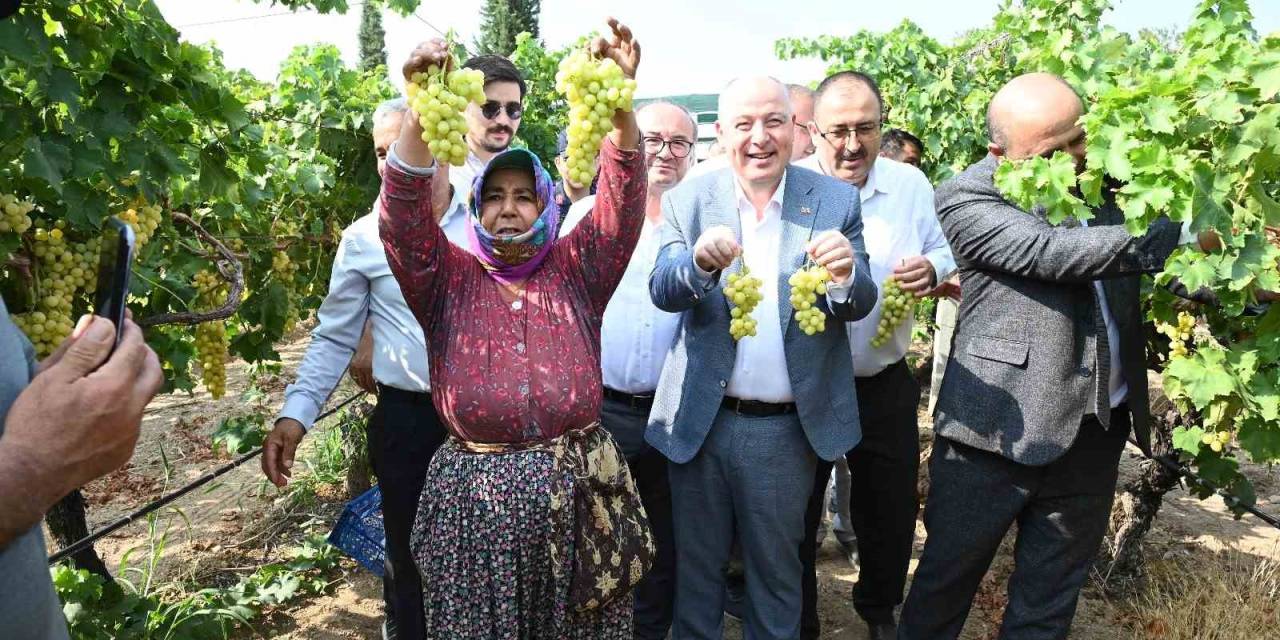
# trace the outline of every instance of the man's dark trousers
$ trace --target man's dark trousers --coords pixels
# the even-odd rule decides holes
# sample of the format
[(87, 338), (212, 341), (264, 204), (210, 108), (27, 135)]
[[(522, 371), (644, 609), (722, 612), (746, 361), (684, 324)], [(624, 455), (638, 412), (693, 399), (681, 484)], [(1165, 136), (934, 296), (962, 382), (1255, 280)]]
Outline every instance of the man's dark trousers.
[(389, 618), (394, 621), (398, 640), (425, 640), (423, 597), (420, 575), (410, 549), (410, 537), (430, 460), (447, 435), (428, 393), (410, 392), (379, 384), (379, 399), (368, 426), (368, 446), (372, 466), (382, 492), (382, 505), (387, 557), (384, 592)]
[[(846, 457), (851, 475), (850, 512), (859, 555), (859, 579), (853, 590), (853, 604), (859, 615), (869, 623), (893, 622), (894, 609), (902, 600), (911, 554), (918, 508), (917, 477), (919, 462), (919, 435), (917, 413), (922, 390), (903, 359), (874, 375), (855, 379), (863, 439)], [(806, 514), (806, 532), (801, 551), (805, 571), (803, 585), (802, 640), (816, 639), (819, 635), (816, 568), (816, 531), (824, 510), (824, 494), (833, 464), (820, 463)]]
[(666, 457), (647, 444), (644, 439), (650, 408), (643, 403), (627, 403), (607, 397), (602, 404), (601, 424), (612, 436), (625, 457), (648, 518), (656, 549), (653, 565), (634, 591), (633, 637), (639, 640), (664, 640), (667, 636), (672, 622), (675, 587), (675, 556), (671, 494)]
[(1108, 430), (1092, 415), (1083, 420), (1076, 440), (1063, 456), (1044, 466), (1022, 465), (997, 454), (958, 443), (940, 436), (935, 439), (930, 465), (931, 488), (924, 516), (928, 541), (903, 612), (898, 638), (904, 640), (958, 638), (977, 589), (1007, 531), (1016, 521), (1015, 569), (1008, 582), (1009, 597), (999, 638), (1023, 640), (1060, 639), (1067, 636), (1080, 593), (1106, 530), (1118, 475), (1118, 462), (1130, 430), (1130, 412), (1123, 406), (1112, 411)]

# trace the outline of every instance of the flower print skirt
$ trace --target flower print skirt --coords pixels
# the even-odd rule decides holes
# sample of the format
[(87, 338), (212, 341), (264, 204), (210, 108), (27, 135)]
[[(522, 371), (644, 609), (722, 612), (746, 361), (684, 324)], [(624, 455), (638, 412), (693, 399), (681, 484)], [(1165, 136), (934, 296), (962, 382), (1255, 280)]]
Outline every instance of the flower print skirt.
[(632, 636), (632, 589), (652, 563), (653, 547), (646, 518), (624, 459), (607, 431), (593, 427), (544, 442), (517, 445), (469, 443), (450, 438), (432, 458), (410, 544), (422, 578), (427, 638), (489, 638), (505, 640), (629, 640)]

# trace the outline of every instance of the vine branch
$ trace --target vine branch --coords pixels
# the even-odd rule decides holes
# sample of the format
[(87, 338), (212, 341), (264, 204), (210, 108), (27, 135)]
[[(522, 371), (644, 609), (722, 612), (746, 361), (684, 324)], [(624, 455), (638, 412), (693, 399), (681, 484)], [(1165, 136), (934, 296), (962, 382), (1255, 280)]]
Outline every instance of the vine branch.
[(244, 278), (242, 266), (234, 253), (187, 214), (175, 211), (170, 214), (173, 220), (190, 226), (202, 240), (212, 246), (222, 258), (216, 262), (218, 272), (229, 285), (229, 289), (226, 299), (221, 306), (213, 310), (201, 312), (190, 311), (160, 314), (141, 319), (136, 323), (143, 328), (169, 324), (180, 324), (193, 325), (227, 318), (234, 314), (240, 305), (244, 288)]

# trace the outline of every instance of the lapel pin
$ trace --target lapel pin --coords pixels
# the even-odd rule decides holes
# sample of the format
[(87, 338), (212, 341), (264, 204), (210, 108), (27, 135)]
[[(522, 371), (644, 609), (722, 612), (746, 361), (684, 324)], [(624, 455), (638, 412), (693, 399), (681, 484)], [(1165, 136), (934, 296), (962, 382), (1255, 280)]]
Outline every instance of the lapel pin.
[(800, 213), (803, 214), (812, 214), (812, 212), (811, 208), (806, 206), (802, 206), (801, 208), (800, 206)]

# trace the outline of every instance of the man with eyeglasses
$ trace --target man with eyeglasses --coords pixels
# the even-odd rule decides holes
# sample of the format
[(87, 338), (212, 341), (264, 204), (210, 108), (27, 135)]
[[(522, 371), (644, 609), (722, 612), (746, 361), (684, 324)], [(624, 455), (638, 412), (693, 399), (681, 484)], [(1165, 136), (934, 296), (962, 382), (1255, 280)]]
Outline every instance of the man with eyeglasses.
[(464, 195), (470, 193), (473, 179), (486, 167), (492, 157), (507, 150), (515, 139), (523, 113), (523, 101), (526, 91), (526, 83), (518, 69), (506, 58), (494, 55), (485, 55), (471, 58), (461, 66), (466, 69), (474, 69), (483, 72), (486, 101), (482, 106), (470, 102), (463, 114), (469, 127), (465, 138), (469, 149), (464, 166), (452, 167), (450, 171), (450, 184)]
[[(917, 410), (921, 390), (904, 359), (912, 336), (911, 316), (894, 330), (886, 345), (871, 347), (881, 315), (880, 302), (864, 319), (848, 324), (863, 441), (845, 455), (851, 478), (849, 506), (860, 566), (858, 582), (853, 589), (853, 606), (867, 623), (872, 640), (896, 637), (895, 607), (902, 602), (918, 505), (916, 483), (919, 464)], [(811, 159), (798, 163), (858, 187), (872, 278), (879, 287), (892, 276), (904, 290), (917, 297), (933, 295), (936, 285), (955, 269), (955, 263), (934, 212), (933, 189), (925, 176), (915, 167), (879, 156), (884, 107), (876, 81), (864, 74), (848, 70), (826, 78), (817, 89), (814, 122), (808, 127), (818, 150)], [(824, 492), (832, 464), (820, 464), (806, 518), (807, 531), (802, 555), (806, 565), (803, 638), (818, 638), (814, 534), (822, 517)]]
[[(673, 540), (671, 495), (666, 458), (645, 442), (644, 435), (658, 382), (681, 316), (658, 309), (649, 296), (648, 279), (659, 253), (663, 219), (661, 198), (684, 178), (692, 162), (692, 149), (698, 133), (693, 115), (686, 108), (664, 101), (648, 103), (636, 110), (647, 167), (646, 221), (627, 269), (604, 313), (601, 329), (601, 356), (604, 390), (601, 424), (610, 432), (625, 455), (644, 506), (655, 541), (656, 557), (652, 568), (635, 590), (634, 615), (634, 638), (642, 640), (663, 640), (671, 626), (675, 588), (675, 553)], [(588, 195), (572, 204), (561, 231), (564, 236), (592, 211), (595, 195)]]

